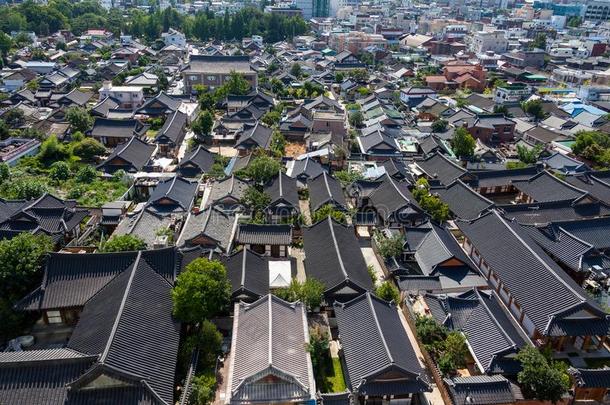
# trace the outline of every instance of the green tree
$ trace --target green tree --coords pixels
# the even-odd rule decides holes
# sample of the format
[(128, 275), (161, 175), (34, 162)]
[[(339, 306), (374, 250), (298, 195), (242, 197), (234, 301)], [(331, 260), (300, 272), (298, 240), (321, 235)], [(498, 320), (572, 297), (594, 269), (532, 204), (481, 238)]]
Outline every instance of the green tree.
[(8, 164), (3, 162), (4, 163), (0, 163), (0, 184), (4, 183), (6, 180), (10, 179), (11, 175), (10, 168)]
[(275, 110), (271, 110), (263, 115), (261, 119), (262, 122), (268, 126), (272, 126), (277, 125), (280, 121), (281, 117), (281, 113)]
[(77, 171), (75, 179), (76, 179), (76, 182), (83, 184), (88, 184), (92, 182), (96, 179), (97, 175), (97, 172), (94, 167), (93, 167), (89, 165), (84, 165)]
[(242, 74), (232, 71), (230, 74), (229, 80), (222, 86), (226, 89), (227, 94), (238, 95), (244, 95), (248, 93), (251, 88), (250, 83), (246, 80)]
[(272, 133), (270, 144), (270, 149), (276, 157), (280, 158), (284, 156), (286, 144), (286, 140), (284, 136), (278, 129), (274, 129)]
[(400, 293), (398, 289), (394, 283), (388, 280), (380, 284), (376, 289), (375, 294), (380, 298), (389, 302), (392, 301), (397, 305), (399, 305), (401, 301), (400, 297)]
[(329, 216), (338, 222), (343, 224), (347, 224), (347, 218), (345, 212), (337, 209), (331, 204), (325, 204), (313, 213), (311, 216), (312, 223), (316, 223), (323, 220), (327, 219)]
[(329, 353), (330, 341), (328, 332), (324, 328), (317, 323), (315, 326), (310, 328), (309, 331), (310, 339), (307, 345), (307, 350), (310, 354), (313, 368), (317, 370), (320, 365), (322, 365), (324, 360)]
[(466, 366), (466, 360), (469, 353), (467, 345), (465, 336), (461, 333), (457, 331), (451, 331), (447, 336), (444, 341), (444, 354), (450, 357), (453, 364), (457, 367), (462, 368)]
[(86, 132), (90, 128), (93, 123), (93, 118), (89, 114), (85, 108), (75, 106), (67, 109), (66, 115), (66, 120), (70, 125), (72, 130), (75, 131)]
[(517, 154), (520, 161), (527, 164), (533, 164), (537, 162), (544, 147), (541, 143), (530, 148), (522, 145), (517, 145)]
[(242, 202), (252, 210), (254, 214), (262, 212), (271, 202), (271, 197), (266, 193), (253, 186), (251, 186), (246, 189)]
[(442, 119), (437, 119), (432, 123), (431, 128), (433, 132), (438, 133), (442, 133), (446, 132), (448, 127), (448, 123), (446, 120)]
[(449, 216), (449, 209), (448, 205), (442, 202), (439, 197), (430, 193), (430, 187), (428, 181), (424, 178), (420, 178), (416, 183), (416, 185), (412, 192), (414, 197), (421, 207), (423, 209), (437, 222), (441, 223), (447, 220)]
[(339, 181), (344, 188), (356, 181), (363, 179), (363, 175), (360, 173), (355, 171), (341, 170), (334, 173), (334, 177)]
[(91, 161), (97, 156), (103, 155), (106, 151), (106, 148), (98, 141), (92, 138), (85, 138), (80, 141), (76, 142), (73, 146), (73, 153), (77, 156), (86, 161)]
[(195, 405), (207, 405), (212, 403), (215, 397), (216, 385), (216, 378), (212, 370), (210, 371), (193, 377), (192, 386), (192, 391), (188, 402)]
[(405, 242), (403, 237), (401, 234), (397, 233), (389, 237), (385, 236), (377, 232), (375, 241), (380, 255), (386, 259), (398, 256), (402, 254), (403, 250), (404, 242)]
[(197, 345), (200, 350), (200, 362), (207, 366), (214, 366), (216, 360), (222, 351), (222, 335), (218, 330), (215, 324), (206, 319), (202, 323), (198, 335), (196, 336), (197, 340)]
[(210, 110), (204, 110), (198, 117), (196, 121), (192, 124), (192, 128), (195, 133), (200, 136), (205, 138), (210, 136), (214, 121), (214, 116)]
[(61, 161), (59, 161), (52, 164), (50, 168), (49, 173), (50, 178), (56, 182), (65, 181), (70, 177), (70, 169), (68, 163)]
[(323, 283), (316, 279), (308, 277), (305, 282), (301, 283), (296, 278), (292, 280), (289, 286), (290, 287), (280, 288), (275, 291), (276, 296), (289, 302), (300, 301), (306, 305), (308, 309), (312, 310), (319, 307), (322, 303), (325, 287)]
[(579, 16), (573, 16), (569, 18), (567, 24), (568, 27), (577, 28), (582, 24), (582, 18)]
[(536, 399), (542, 401), (550, 401), (555, 404), (560, 401), (563, 395), (567, 392), (570, 387), (570, 378), (566, 371), (565, 365), (548, 359), (537, 349), (531, 346), (521, 349), (517, 357), (521, 364), (522, 369), (518, 374), (517, 378), (524, 395), (529, 399)]
[(533, 41), (532, 40), (529, 46), (531, 50), (537, 49), (546, 50), (546, 40), (547, 38), (545, 33), (537, 33)]
[(13, 45), (13, 41), (11, 37), (2, 31), (0, 34), (0, 51), (2, 55), (2, 56), (6, 56), (12, 47)]
[(121, 252), (142, 250), (146, 249), (146, 243), (140, 238), (136, 236), (127, 234), (123, 235), (114, 236), (107, 241), (100, 244), (99, 250), (102, 252)]
[(243, 174), (258, 184), (264, 184), (268, 182), (280, 172), (282, 166), (278, 161), (265, 155), (259, 155), (250, 162)]
[(7, 187), (3, 189), (3, 197), (11, 199), (23, 199), (28, 200), (40, 197), (48, 191), (47, 186), (39, 180), (33, 179), (14, 179), (10, 182), (6, 182), (2, 185)]
[(472, 136), (464, 127), (459, 127), (455, 132), (453, 137), (451, 141), (452, 148), (454, 153), (459, 157), (468, 158), (473, 156), (476, 143), (475, 139)]
[(5, 140), (3, 139), (7, 139), (10, 135), (10, 128), (7, 124), (3, 119), (0, 119), (0, 139)]
[(351, 127), (357, 127), (355, 128), (362, 126), (364, 121), (364, 117), (361, 111), (356, 110), (349, 113), (348, 121)]
[(425, 346), (429, 346), (434, 344), (440, 341), (444, 341), (449, 333), (446, 327), (438, 324), (432, 316), (426, 316), (418, 315), (415, 321), (416, 327), (416, 331), (417, 335), (420, 340)]
[(37, 157), (39, 161), (48, 166), (57, 161), (63, 160), (67, 159), (70, 155), (70, 153), (67, 147), (58, 141), (57, 137), (54, 135), (52, 135), (44, 141), (41, 145), (39, 153)]
[(542, 101), (539, 98), (534, 100), (530, 100), (522, 103), (521, 106), (524, 112), (532, 116), (537, 120), (543, 119), (546, 115), (543, 109)]
[(185, 271), (180, 274), (172, 291), (173, 309), (174, 316), (182, 321), (190, 323), (198, 323), (217, 315), (227, 307), (230, 301), (231, 285), (227, 277), (227, 271), (223, 264), (216, 260), (210, 260), (203, 258), (198, 258), (186, 266)]
[(41, 267), (44, 255), (52, 249), (53, 244), (50, 238), (43, 234), (34, 235), (28, 232), (23, 232), (10, 239), (4, 239), (0, 240), (0, 259), (2, 263), (0, 270), (0, 298), (14, 300), (20, 299), (24, 295), (29, 292), (40, 279), (41, 273)]
[(302, 73), (302, 69), (300, 64), (299, 63), (295, 63), (291, 66), (290, 70), (290, 74), (298, 79), (299, 78), (301, 77)]

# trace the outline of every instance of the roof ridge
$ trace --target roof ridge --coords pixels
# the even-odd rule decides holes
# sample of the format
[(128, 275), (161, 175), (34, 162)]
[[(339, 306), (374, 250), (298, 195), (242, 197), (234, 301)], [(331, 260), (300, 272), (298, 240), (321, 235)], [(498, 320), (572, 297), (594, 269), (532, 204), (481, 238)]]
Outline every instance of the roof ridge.
[(242, 268), (241, 281), (240, 285), (242, 288), (245, 284), (245, 273), (247, 257), (246, 252), (247, 252), (247, 248), (245, 248), (243, 249)]
[(375, 324), (380, 336), (380, 338), (383, 344), (389, 359), (390, 363), (394, 363), (394, 360), (388, 346), (384, 335), (380, 325), (379, 320), (372, 301), (371, 294), (367, 291), (366, 296), (367, 300), (371, 310)]
[(328, 192), (328, 196), (332, 198), (333, 197), (331, 192), (327, 178), (327, 173), (325, 172), (322, 173), (324, 180), (325, 184), (327, 192)]
[(104, 363), (114, 339), (123, 312), (131, 287), (132, 283), (140, 261), (142, 252), (138, 250), (138, 253), (133, 265), (129, 279), (125, 288), (119, 309), (116, 317), (109, 337), (103, 352), (100, 357), (100, 363)]
[(331, 236), (333, 240), (334, 247), (336, 252), (340, 267), (341, 270), (344, 276), (349, 280), (349, 276), (345, 268), (342, 258), (340, 250), (338, 246), (335, 234), (333, 225), (333, 221), (330, 215), (327, 218), (330, 228)]
[(272, 335), (273, 330), (272, 315), (273, 311), (272, 310), (272, 298), (271, 294), (267, 294), (268, 306), (268, 318), (269, 322), (268, 329), (268, 363), (271, 368), (273, 364), (272, 352), (273, 348)]
[(411, 200), (404, 195), (398, 188), (391, 177), (392, 176), (386, 175), (392, 185), (395, 189), (401, 196), (402, 197), (409, 202), (411, 202)]
[(570, 286), (557, 274), (555, 270), (544, 261), (542, 257), (536, 253), (510, 225), (506, 221), (496, 210), (492, 210), (502, 223), (504, 223), (509, 230), (526, 248), (555, 278), (578, 298), (582, 301), (585, 301), (585, 298), (580, 294), (576, 290)]
[(474, 287), (473, 289), (476, 295), (479, 299), (478, 301), (482, 304), (485, 310), (490, 316), (492, 320), (498, 327), (502, 335), (506, 338), (508, 342), (512, 343), (512, 347), (516, 347), (516, 343), (508, 334), (493, 315), (490, 309), (478, 290)]

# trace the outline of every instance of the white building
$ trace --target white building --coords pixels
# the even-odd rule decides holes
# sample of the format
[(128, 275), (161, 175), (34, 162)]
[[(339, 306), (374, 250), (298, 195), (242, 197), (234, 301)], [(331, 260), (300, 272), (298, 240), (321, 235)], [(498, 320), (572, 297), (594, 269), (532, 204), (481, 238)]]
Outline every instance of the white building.
[(107, 81), (103, 85), (99, 92), (101, 100), (107, 97), (111, 97), (120, 103), (120, 108), (134, 109), (142, 105), (144, 100), (144, 96), (143, 87), (135, 86), (113, 86), (111, 82)]
[(471, 43), (471, 50), (476, 53), (479, 54), (485, 53), (489, 51), (496, 53), (503, 53), (507, 51), (508, 45), (508, 41), (504, 30), (495, 30), (493, 31), (479, 31), (474, 34)]
[(167, 45), (173, 45), (177, 46), (181, 48), (186, 48), (187, 44), (186, 38), (184, 34), (170, 27), (167, 33), (162, 33), (162, 38), (166, 46)]

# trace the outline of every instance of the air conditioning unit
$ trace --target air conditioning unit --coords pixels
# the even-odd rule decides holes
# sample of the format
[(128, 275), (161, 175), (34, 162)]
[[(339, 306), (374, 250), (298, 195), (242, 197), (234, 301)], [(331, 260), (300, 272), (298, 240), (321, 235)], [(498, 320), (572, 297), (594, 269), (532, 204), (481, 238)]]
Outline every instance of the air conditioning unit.
[(168, 246), (168, 239), (169, 239), (167, 235), (160, 235), (156, 237), (154, 242), (153, 245), (153, 249), (159, 249), (164, 248)]

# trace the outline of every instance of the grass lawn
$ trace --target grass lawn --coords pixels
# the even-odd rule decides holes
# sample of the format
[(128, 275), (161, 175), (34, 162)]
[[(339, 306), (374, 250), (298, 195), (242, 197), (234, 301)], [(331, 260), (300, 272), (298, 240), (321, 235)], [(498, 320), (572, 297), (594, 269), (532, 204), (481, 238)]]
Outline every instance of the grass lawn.
[(346, 386), (340, 359), (327, 356), (323, 364), (318, 368), (320, 368), (316, 374), (316, 383), (320, 391), (324, 393), (345, 392)]

